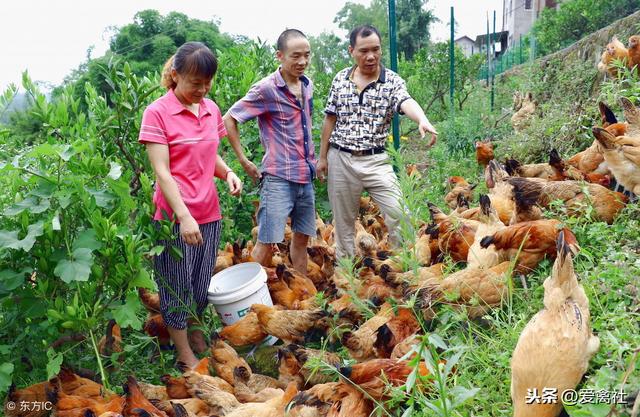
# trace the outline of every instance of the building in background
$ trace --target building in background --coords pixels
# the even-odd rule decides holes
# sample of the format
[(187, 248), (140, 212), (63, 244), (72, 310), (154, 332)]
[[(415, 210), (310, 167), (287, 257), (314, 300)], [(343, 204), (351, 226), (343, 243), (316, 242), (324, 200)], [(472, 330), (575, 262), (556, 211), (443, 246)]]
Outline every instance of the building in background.
[(503, 0), (503, 31), (508, 32), (507, 47), (511, 47), (520, 42), (520, 37), (526, 35), (531, 29), (535, 20), (539, 15), (541, 10), (548, 7), (558, 8), (559, 0)]
[(459, 46), (462, 50), (465, 56), (468, 57), (479, 51), (476, 46), (474, 40), (467, 36), (463, 36), (454, 40), (454, 44)]
[[(502, 53), (506, 51), (507, 47), (507, 42), (509, 33), (506, 31), (502, 31), (500, 32), (496, 32), (495, 35), (491, 33), (489, 35), (489, 47), (493, 53), (494, 45), (495, 43), (495, 54), (494, 58), (498, 58)], [(475, 48), (478, 53), (486, 53), (487, 41), (487, 34), (477, 35), (475, 42)]]

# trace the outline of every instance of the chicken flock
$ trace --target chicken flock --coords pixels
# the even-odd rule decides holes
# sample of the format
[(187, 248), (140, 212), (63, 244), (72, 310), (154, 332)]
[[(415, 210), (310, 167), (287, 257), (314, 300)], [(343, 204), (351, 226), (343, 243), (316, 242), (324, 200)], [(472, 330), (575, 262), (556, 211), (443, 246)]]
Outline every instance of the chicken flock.
[[(475, 186), (460, 176), (447, 179), (446, 210), (427, 202), (432, 219), (417, 230), (415, 241), (405, 249), (411, 253), (411, 263), (390, 245), (384, 219), (370, 197), (362, 197), (356, 228), (354, 270), (348, 271), (336, 263), (332, 225), (317, 217), (317, 235), (309, 241), (307, 274), (294, 270), (287, 250), (292, 231), (287, 227), (284, 240), (265, 267), (273, 306), (254, 304), (242, 319), (212, 334), (209, 352), (194, 369), (183, 368), (180, 376), (163, 375), (158, 386), (127, 377), (121, 396), (65, 367), (53, 379), (21, 389), (11, 388), (7, 401), (50, 401), (57, 417), (82, 417), (329, 416), (367, 417), (390, 396), (412, 395), (396, 388), (411, 382), (413, 390), (430, 391), (433, 380), (421, 352), (429, 346), (424, 337), (426, 325), (446, 306), (462, 311), (471, 319), (479, 318), (508, 300), (514, 275), (527, 276), (544, 258), (555, 259), (551, 275), (544, 283), (544, 306), (523, 329), (512, 356), (511, 393), (515, 417), (559, 415), (562, 404), (531, 404), (525, 399), (531, 390), (555, 387), (560, 392), (578, 386), (600, 344), (590, 329), (589, 301), (573, 270), (573, 258), (580, 249), (574, 235), (560, 220), (543, 217), (543, 211), (559, 200), (569, 216), (590, 215), (594, 220), (612, 223), (630, 199), (627, 195), (609, 189), (614, 181), (630, 193), (640, 194), (640, 111), (629, 100), (621, 99), (626, 122), (618, 122), (609, 108), (601, 102), (602, 127), (593, 127), (594, 141), (590, 147), (564, 161), (554, 150), (546, 163), (526, 164), (508, 158), (503, 165), (496, 160), (491, 142), (476, 142), (476, 155), (489, 191), (479, 197), (479, 206), (471, 207)], [(256, 373), (235, 348), (258, 345), (269, 336), (278, 337), (278, 378)], [(169, 345), (170, 338), (159, 312), (159, 296), (140, 288), (139, 297), (149, 313), (143, 329), (151, 336), (157, 337), (160, 345)], [(219, 251), (215, 272), (243, 262), (251, 262), (252, 242), (228, 244)], [(98, 348), (104, 354), (122, 351), (120, 329), (112, 322)], [(50, 411), (4, 410), (8, 416), (43, 417)], [(620, 52), (615, 44), (603, 54), (603, 61)], [(531, 95), (526, 95), (520, 108), (536, 107)], [(407, 167), (409, 175), (421, 175), (414, 167)], [(451, 263), (464, 267), (451, 272)], [(637, 44), (635, 39), (627, 57)]]

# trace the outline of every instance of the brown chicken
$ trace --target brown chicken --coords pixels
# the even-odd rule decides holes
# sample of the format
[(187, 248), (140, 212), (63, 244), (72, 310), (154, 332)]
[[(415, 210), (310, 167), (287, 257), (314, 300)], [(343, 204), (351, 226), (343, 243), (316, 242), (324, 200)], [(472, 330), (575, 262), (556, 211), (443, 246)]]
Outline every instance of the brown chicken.
[(355, 387), (349, 384), (340, 384), (337, 389), (341, 398), (333, 403), (326, 416), (329, 417), (367, 417), (373, 414), (373, 403), (366, 395)]
[(490, 198), (486, 195), (480, 195), (480, 204), (481, 210), (478, 219), (480, 223), (477, 228), (474, 243), (470, 246), (467, 261), (467, 268), (490, 268), (506, 260), (503, 252), (499, 252), (491, 248), (482, 248), (479, 243), (484, 236), (490, 235), (507, 227), (500, 220), (496, 212), (492, 207)]
[[(15, 386), (11, 386), (7, 395), (7, 400), (19, 405), (23, 403), (45, 403), (47, 401), (47, 391), (52, 389), (48, 380), (20, 389), (15, 389)], [(49, 411), (44, 409), (38, 410), (34, 408), (29, 410), (21, 410), (19, 406), (11, 410), (4, 406), (4, 411), (7, 417), (43, 417), (49, 414)]]
[(260, 326), (256, 312), (250, 312), (234, 324), (225, 326), (219, 333), (220, 337), (234, 346), (243, 346), (256, 344), (265, 339), (268, 335)]
[[(540, 178), (552, 181), (559, 181), (564, 180), (566, 176), (564, 163), (555, 149), (550, 152), (550, 159), (548, 163), (530, 164), (523, 165), (514, 159), (509, 159), (505, 162), (506, 170), (510, 176), (515, 176), (531, 178)], [(572, 175), (576, 175), (574, 171)], [(581, 175), (578, 179), (582, 179)]]
[(50, 381), (52, 385), (58, 385), (65, 394), (70, 395), (79, 396), (92, 399), (101, 400), (104, 398), (109, 398), (115, 396), (113, 392), (106, 390), (104, 386), (90, 379), (81, 377), (73, 372), (70, 368), (63, 366), (55, 378)]
[(47, 391), (47, 400), (53, 404), (56, 410), (56, 415), (60, 417), (84, 417), (88, 410), (98, 416), (104, 413), (110, 412), (123, 413), (123, 409), (125, 405), (125, 397), (116, 396), (108, 400), (102, 398), (98, 399), (94, 399), (76, 395), (69, 395), (63, 392), (59, 387), (55, 386)]
[[(340, 374), (345, 378), (357, 385), (368, 394), (375, 399), (379, 400), (385, 398), (387, 391), (387, 383), (396, 386), (404, 384), (409, 376), (413, 371), (415, 366), (410, 365), (408, 361), (385, 359), (374, 359), (364, 362), (358, 363), (340, 368)], [(421, 361), (418, 365), (418, 375), (425, 377), (430, 375), (425, 363)]]
[(308, 348), (294, 344), (290, 344), (283, 348), (288, 350), (298, 362), (300, 366), (300, 373), (307, 385), (312, 386), (318, 384), (324, 384), (333, 380), (333, 376), (325, 374), (317, 370), (314, 370), (314, 366), (318, 361), (336, 368), (341, 362), (341, 358), (337, 354), (327, 351)]
[(628, 51), (622, 42), (621, 42), (614, 36), (611, 41), (607, 44), (604, 52), (602, 53), (601, 60), (598, 64), (598, 69), (600, 72), (607, 73), (614, 78), (617, 77), (618, 69), (613, 64), (615, 60), (620, 60), (625, 66), (627, 63), (628, 55)]
[(235, 256), (234, 255), (233, 246), (229, 243), (227, 243), (223, 250), (219, 250), (217, 254), (215, 267), (214, 268), (214, 274), (219, 272), (224, 269), (225, 269), (234, 265), (234, 260)]
[(640, 196), (640, 137), (634, 138), (627, 136), (615, 137), (605, 130), (600, 128), (595, 127), (592, 132), (602, 147), (604, 157), (609, 168), (619, 184), (629, 191)]
[(476, 155), (476, 159), (479, 165), (484, 168), (488, 165), (490, 161), (494, 159), (494, 147), (492, 142), (488, 142), (476, 141), (475, 143)]
[(230, 384), (233, 384), (234, 378), (234, 373), (239, 373), (246, 381), (250, 378), (252, 373), (251, 369), (247, 362), (241, 357), (237, 353), (235, 349), (221, 339), (218, 334), (214, 332), (211, 338), (211, 364), (218, 376)]
[(276, 308), (259, 304), (255, 304), (251, 306), (251, 311), (256, 313), (261, 327), (265, 332), (278, 338), (288, 343), (300, 343), (326, 333), (327, 323), (326, 317), (327, 313), (321, 309), (311, 310), (277, 310)]
[(515, 131), (517, 132), (521, 131), (529, 125), (530, 120), (534, 115), (536, 111), (537, 107), (537, 101), (533, 99), (532, 93), (528, 92), (522, 100), (522, 104), (520, 108), (512, 115), (511, 120), (512, 125)]
[(443, 214), (438, 207), (430, 203), (428, 203), (432, 218), (437, 224), (431, 231), (431, 240), (437, 237), (438, 243), (438, 248), (442, 253), (450, 256), (454, 262), (463, 261), (467, 260), (469, 248), (473, 244), (475, 237), (475, 233), (479, 224), (478, 221), (462, 219), (454, 217), (449, 217)]
[[(453, 273), (442, 280), (436, 294), (441, 302), (451, 302), (465, 307), (470, 318), (476, 318), (485, 314), (489, 309), (500, 306), (503, 301), (508, 294), (512, 266), (510, 261), (506, 261), (490, 268), (469, 268)], [(427, 295), (427, 301), (431, 302), (432, 295)], [(424, 293), (419, 296), (424, 298)]]
[(454, 209), (458, 206), (458, 197), (463, 196), (467, 201), (471, 201), (473, 198), (473, 191), (478, 184), (469, 184), (463, 177), (457, 176), (453, 176), (448, 179), (447, 184), (447, 188), (451, 190), (446, 194), (444, 198), (445, 202), (449, 208)]
[(344, 347), (346, 347), (353, 358), (359, 361), (361, 361), (375, 357), (375, 353), (374, 346), (376, 339), (377, 330), (389, 321), (393, 315), (393, 310), (389, 304), (385, 302), (381, 307), (378, 313), (366, 321), (355, 331), (348, 331), (343, 334), (341, 341)]
[(160, 376), (160, 380), (165, 387), (168, 397), (172, 399), (179, 399), (190, 398), (191, 396), (188, 391), (188, 387), (186, 381), (184, 377), (175, 377), (168, 374)]
[(421, 327), (412, 310), (407, 308), (398, 308), (397, 313), (391, 317), (388, 321), (377, 329), (376, 334), (376, 339), (374, 343), (374, 350), (378, 358), (389, 358), (395, 347), (408, 337), (418, 331)]
[(355, 225), (355, 242), (356, 254), (361, 257), (370, 256), (374, 256), (377, 249), (377, 241), (373, 235), (366, 230), (360, 221), (356, 220)]
[(276, 268), (276, 273), (279, 278), (283, 279), (299, 301), (304, 300), (317, 294), (317, 290), (312, 280), (302, 274), (295, 269), (289, 268), (284, 265), (278, 265)]
[(514, 224), (489, 236), (482, 238), (481, 245), (484, 249), (494, 244), (496, 250), (506, 252), (507, 259), (515, 259), (517, 255), (517, 270), (522, 273), (527, 273), (536, 268), (540, 261), (546, 257), (552, 258), (556, 255), (555, 245), (558, 234), (561, 230), (565, 230), (565, 236), (569, 235), (573, 236), (572, 232), (566, 228), (563, 229), (560, 221), (553, 219), (546, 219)]
[(627, 66), (633, 70), (640, 62), (640, 35), (634, 35), (629, 38), (628, 43), (629, 47), (627, 52)]
[(603, 102), (598, 103), (601, 120), (602, 127), (608, 131), (615, 136), (622, 136), (626, 134), (628, 127), (629, 123), (625, 122), (618, 122), (617, 118), (611, 109)]
[(223, 379), (219, 377), (208, 375), (200, 374), (192, 370), (187, 370), (183, 375), (189, 394), (196, 387), (204, 388), (213, 386), (220, 390), (225, 391), (232, 394), (234, 390), (232, 385), (227, 382)]
[(239, 406), (229, 413), (225, 414), (226, 417), (275, 417), (284, 416), (286, 406), (295, 396), (298, 392), (296, 385), (291, 383), (283, 394), (276, 397), (272, 398), (265, 402), (261, 403), (247, 403)]
[(138, 408), (145, 410), (153, 416), (158, 417), (169, 417), (163, 411), (159, 410), (147, 399), (143, 395), (134, 376), (129, 376), (126, 383), (123, 386), (126, 400), (122, 412), (123, 416), (135, 415), (136, 413), (134, 410)]
[(628, 198), (620, 193), (614, 192), (598, 184), (584, 183), (570, 180), (557, 182), (534, 181), (524, 178), (512, 178), (507, 181), (514, 187), (513, 193), (522, 201), (534, 202), (543, 207), (548, 207), (555, 200), (564, 201), (568, 215), (584, 216), (585, 206), (592, 206), (594, 210), (591, 214), (596, 221), (604, 221), (611, 224), (617, 215), (625, 206)]
[(240, 378), (236, 378), (234, 385), (234, 395), (241, 403), (260, 402), (264, 402), (275, 397), (282, 395), (284, 391), (279, 388), (265, 387), (259, 390), (254, 390), (244, 381)]
[(210, 408), (208, 404), (199, 398), (187, 398), (187, 399), (159, 401), (156, 405), (159, 410), (163, 411), (170, 417), (209, 417), (210, 413)]
[(158, 342), (161, 347), (168, 346), (170, 345), (171, 339), (165, 323), (163, 319), (161, 314), (157, 313), (149, 313), (149, 314), (144, 324), (143, 329), (149, 336), (158, 338)]
[(578, 281), (573, 268), (572, 252), (576, 250), (577, 244), (572, 236), (560, 231), (557, 241), (557, 256), (551, 276), (544, 281), (544, 308), (533, 317), (522, 331), (512, 357), (511, 364), (512, 375), (511, 392), (515, 417), (555, 417), (562, 411), (562, 403), (539, 404), (535, 402), (527, 404), (526, 398), (529, 392), (536, 390), (541, 394), (545, 388), (553, 388), (560, 395), (566, 390), (574, 390), (587, 370), (589, 361), (599, 349), (599, 339), (591, 333), (589, 301), (583, 288)]
[(169, 395), (167, 394), (167, 390), (165, 386), (160, 386), (142, 382), (138, 382), (139, 389), (144, 397), (150, 400), (155, 400), (162, 401), (170, 399)]
[(218, 377), (218, 381), (209, 377), (197, 374), (193, 373), (184, 373), (189, 386), (189, 392), (192, 397), (198, 398), (206, 403), (210, 408), (210, 412), (215, 415), (223, 415), (227, 414), (240, 405), (240, 403), (233, 394), (233, 389), (229, 384), (230, 392), (224, 385), (220, 385), (219, 381), (226, 382)]
[[(124, 359), (124, 357), (121, 353), (123, 352), (121, 330), (114, 319), (111, 319), (107, 325), (106, 335), (101, 338), (98, 344), (98, 350), (100, 354), (106, 357), (111, 357), (115, 353), (119, 354), (118, 359), (121, 363)], [(108, 363), (112, 366), (114, 364)]]
[[(296, 310), (300, 308), (300, 301), (302, 301), (298, 296), (288, 285), (282, 276), (282, 271), (279, 275), (271, 268), (266, 268), (267, 274), (267, 284), (273, 302), (288, 309)], [(277, 269), (282, 269), (287, 268), (282, 264), (277, 266)], [(257, 315), (256, 317), (256, 323), (257, 321)]]

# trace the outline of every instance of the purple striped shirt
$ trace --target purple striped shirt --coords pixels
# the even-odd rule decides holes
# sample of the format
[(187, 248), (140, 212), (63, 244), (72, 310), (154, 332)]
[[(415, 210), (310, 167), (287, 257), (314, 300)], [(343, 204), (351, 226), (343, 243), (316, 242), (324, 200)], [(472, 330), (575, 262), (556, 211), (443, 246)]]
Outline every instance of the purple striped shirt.
[(265, 153), (262, 162), (262, 172), (267, 173), (297, 183), (310, 183), (314, 177), (316, 161), (311, 131), (313, 86), (310, 80), (305, 76), (301, 76), (303, 104), (289, 90), (283, 78), (279, 69), (270, 75), (253, 85), (246, 95), (232, 106), (229, 110), (229, 114), (241, 124), (257, 117), (260, 134), (260, 140), (265, 149)]

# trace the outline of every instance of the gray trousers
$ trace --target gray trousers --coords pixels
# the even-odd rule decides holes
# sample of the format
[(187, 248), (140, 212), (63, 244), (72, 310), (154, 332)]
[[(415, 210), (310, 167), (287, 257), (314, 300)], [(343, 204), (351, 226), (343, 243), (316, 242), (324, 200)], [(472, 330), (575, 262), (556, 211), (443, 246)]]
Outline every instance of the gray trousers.
[(367, 191), (375, 203), (379, 206), (390, 234), (389, 238), (392, 245), (397, 247), (399, 240), (399, 222), (403, 212), (400, 200), (400, 193), (397, 177), (386, 153), (362, 156), (354, 156), (349, 153), (330, 147), (328, 153), (328, 193), (334, 219), (334, 229), (336, 244), (336, 257), (355, 256), (355, 221), (358, 215), (359, 205), (359, 199), (363, 190)]

